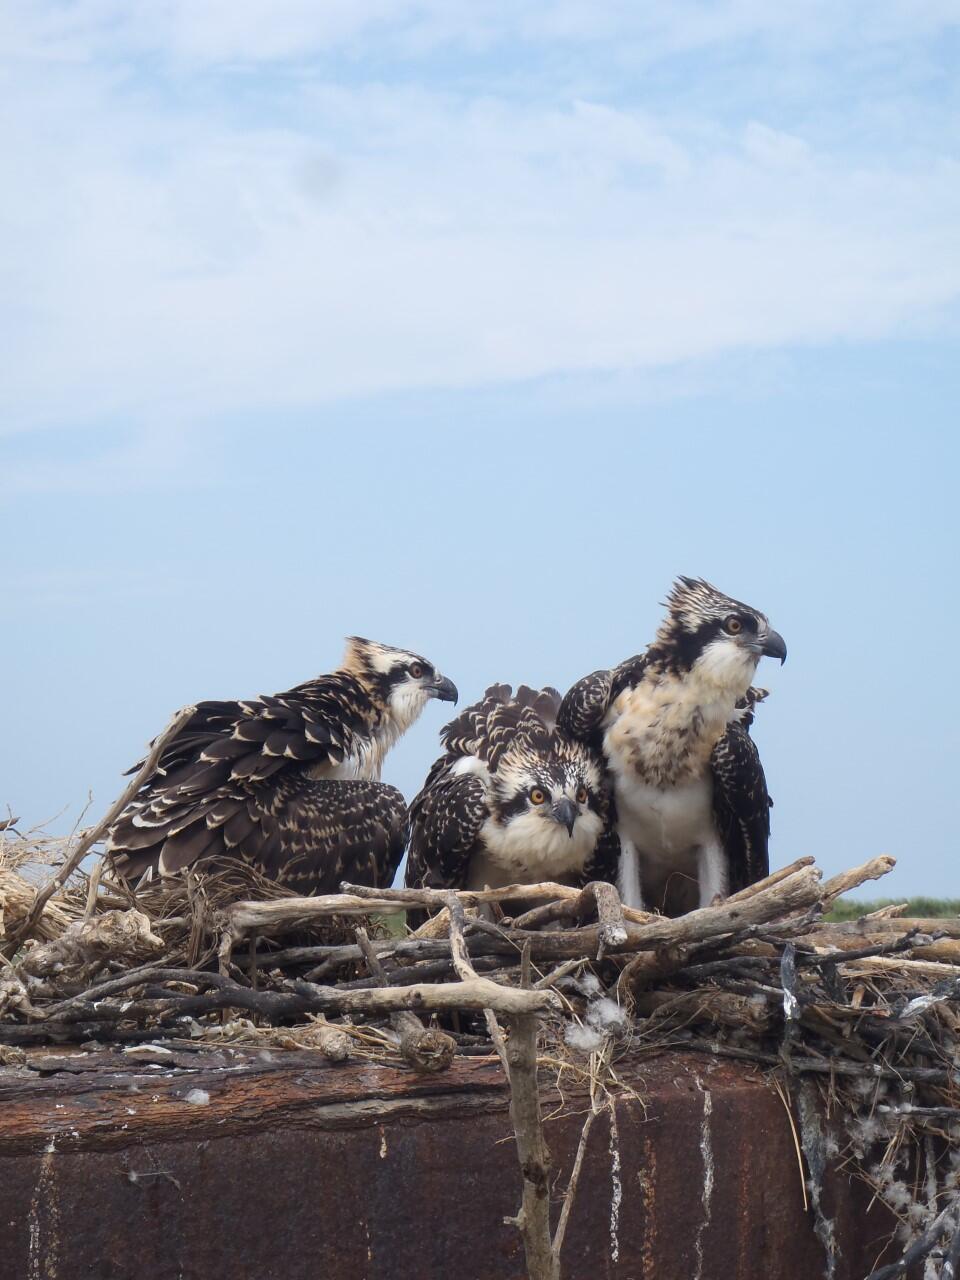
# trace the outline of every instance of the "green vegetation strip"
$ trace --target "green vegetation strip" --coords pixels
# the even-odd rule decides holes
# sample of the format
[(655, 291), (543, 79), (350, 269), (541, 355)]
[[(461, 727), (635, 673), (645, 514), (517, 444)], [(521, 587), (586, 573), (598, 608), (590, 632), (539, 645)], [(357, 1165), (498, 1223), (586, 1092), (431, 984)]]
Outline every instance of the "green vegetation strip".
[(947, 917), (960, 915), (960, 899), (941, 899), (919, 896), (906, 899), (891, 898), (871, 900), (865, 900), (848, 898), (837, 901), (829, 913), (824, 916), (825, 920), (838, 921), (854, 920), (895, 903), (908, 902), (903, 915), (912, 918)]

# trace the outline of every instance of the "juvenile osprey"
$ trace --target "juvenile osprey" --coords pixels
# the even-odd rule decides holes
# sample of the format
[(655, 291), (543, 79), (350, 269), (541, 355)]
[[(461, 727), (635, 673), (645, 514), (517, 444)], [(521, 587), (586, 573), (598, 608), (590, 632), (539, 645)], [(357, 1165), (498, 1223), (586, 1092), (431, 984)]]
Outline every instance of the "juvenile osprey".
[(120, 872), (134, 881), (152, 869), (168, 875), (205, 858), (236, 858), (302, 892), (332, 892), (345, 877), (375, 885), (389, 885), (402, 856), (406, 832), (405, 801), (398, 790), (379, 781), (384, 755), (433, 698), (455, 702), (457, 688), (419, 655), (352, 636), (340, 669), (279, 694), (234, 702), (203, 702), (164, 750), (157, 769), (112, 828), (106, 846)]
[(620, 888), (627, 905), (652, 907), (675, 915), (739, 889), (768, 875), (769, 799), (758, 751), (748, 732), (755, 704), (767, 694), (750, 687), (761, 655), (786, 658), (786, 644), (761, 613), (728, 597), (704, 581), (681, 577), (670, 592), (667, 615), (646, 653), (584, 678), (569, 691), (558, 716), (562, 729), (602, 751), (613, 783), (621, 848)]
[(521, 685), (514, 696), (509, 685), (496, 685), (440, 732), (445, 752), (433, 765), (423, 788), (410, 806), (410, 843), (405, 882), (413, 887), (472, 888), (553, 880), (579, 884), (615, 876), (618, 851), (600, 753), (559, 730), (555, 724), (561, 699), (556, 689), (533, 690)]

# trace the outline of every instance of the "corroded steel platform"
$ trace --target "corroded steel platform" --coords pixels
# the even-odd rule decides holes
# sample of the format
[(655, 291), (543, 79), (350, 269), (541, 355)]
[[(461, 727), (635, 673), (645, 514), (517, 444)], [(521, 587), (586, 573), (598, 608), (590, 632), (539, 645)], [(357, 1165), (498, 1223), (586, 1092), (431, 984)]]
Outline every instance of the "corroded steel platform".
[[(156, 1054), (152, 1064), (115, 1051), (75, 1055), (47, 1050), (32, 1056), (33, 1069), (0, 1069), (0, 1274), (7, 1280), (359, 1280), (520, 1280), (525, 1271), (518, 1233), (503, 1220), (518, 1209), (520, 1180), (499, 1064), (459, 1058), (448, 1073), (425, 1080), (380, 1065), (329, 1065), (318, 1055), (300, 1051), (188, 1050)], [(785, 1107), (775, 1092), (753, 1071), (684, 1054), (620, 1065), (642, 1100), (620, 1099), (614, 1126), (605, 1115), (594, 1126), (564, 1249), (564, 1280), (815, 1280), (824, 1274), (824, 1255), (804, 1206), (796, 1152)], [(890, 1224), (859, 1183), (840, 1177), (827, 1190), (843, 1255), (834, 1280), (858, 1280), (873, 1267)], [(547, 1135), (562, 1191), (579, 1138), (585, 1103), (575, 1092), (548, 1093)]]

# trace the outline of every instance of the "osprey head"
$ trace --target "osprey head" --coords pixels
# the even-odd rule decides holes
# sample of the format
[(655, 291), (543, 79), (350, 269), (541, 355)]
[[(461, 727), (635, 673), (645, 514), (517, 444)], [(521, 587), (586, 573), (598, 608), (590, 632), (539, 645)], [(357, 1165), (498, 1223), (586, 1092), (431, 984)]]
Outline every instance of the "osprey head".
[(746, 693), (761, 656), (774, 656), (785, 662), (787, 650), (782, 638), (770, 625), (764, 614), (724, 594), (704, 580), (679, 577), (666, 602), (668, 613), (658, 632), (651, 653), (683, 671), (697, 670), (712, 681)]
[(453, 682), (440, 674), (428, 660), (415, 653), (355, 636), (348, 638), (342, 667), (364, 685), (383, 705), (389, 717), (396, 722), (401, 731), (410, 726), (418, 717), (430, 698), (456, 703), (458, 692)]
[(529, 744), (521, 744), (504, 754), (493, 776), (497, 810), (501, 823), (509, 825), (521, 822), (530, 839), (536, 842), (545, 840), (562, 844), (577, 837), (595, 840), (606, 801), (600, 767), (580, 745), (552, 735), (538, 749)]

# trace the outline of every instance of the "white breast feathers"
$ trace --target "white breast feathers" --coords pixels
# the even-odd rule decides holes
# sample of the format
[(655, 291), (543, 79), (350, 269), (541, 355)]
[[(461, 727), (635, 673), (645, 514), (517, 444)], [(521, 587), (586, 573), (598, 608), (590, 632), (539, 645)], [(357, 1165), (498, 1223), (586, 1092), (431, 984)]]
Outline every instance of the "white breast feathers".
[(594, 849), (602, 828), (601, 818), (590, 809), (577, 816), (571, 836), (566, 827), (533, 811), (522, 814), (504, 825), (492, 817), (485, 822), (480, 833), (486, 861), (499, 870), (503, 878), (498, 877), (497, 883), (532, 883), (543, 880), (557, 880), (582, 871)]

